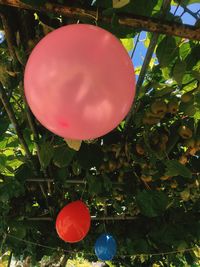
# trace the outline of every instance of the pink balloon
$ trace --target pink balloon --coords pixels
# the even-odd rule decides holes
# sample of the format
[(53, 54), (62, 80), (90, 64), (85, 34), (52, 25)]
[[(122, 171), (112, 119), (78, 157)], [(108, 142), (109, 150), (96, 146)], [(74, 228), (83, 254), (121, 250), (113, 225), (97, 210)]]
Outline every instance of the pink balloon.
[(25, 71), (24, 84), (27, 101), (33, 113), (42, 125), (54, 133), (62, 137), (72, 139), (83, 140), (96, 138), (109, 132), (115, 128), (124, 118), (127, 114), (132, 104), (135, 93), (135, 76), (132, 62), (128, 54), (123, 46), (117, 38), (107, 31), (95, 26), (84, 24), (75, 24), (62, 27), (50, 33), (39, 42), (32, 52), (28, 60)]

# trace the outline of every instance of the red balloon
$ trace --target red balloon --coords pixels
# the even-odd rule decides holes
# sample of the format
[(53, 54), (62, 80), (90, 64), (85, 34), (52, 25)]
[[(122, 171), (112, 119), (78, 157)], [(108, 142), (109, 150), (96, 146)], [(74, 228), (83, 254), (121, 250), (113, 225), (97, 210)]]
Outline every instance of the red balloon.
[(81, 241), (87, 234), (89, 230), (91, 222), (91, 219), (89, 211), (87, 207), (83, 202), (79, 200), (79, 201), (72, 202), (64, 207), (59, 213), (56, 220), (56, 230), (60, 238), (64, 240), (66, 242), (73, 243)]
[(119, 40), (109, 32), (99, 27), (85, 24), (76, 24), (62, 27), (46, 35), (37, 45), (33, 50), (29, 58), (25, 69), (24, 82), (25, 93), (27, 101), (33, 113), (40, 122), (49, 130), (58, 135), (67, 139), (84, 140), (96, 138), (105, 134), (112, 130), (122, 121), (129, 111), (133, 101), (135, 93), (135, 76), (132, 62), (127, 52)]

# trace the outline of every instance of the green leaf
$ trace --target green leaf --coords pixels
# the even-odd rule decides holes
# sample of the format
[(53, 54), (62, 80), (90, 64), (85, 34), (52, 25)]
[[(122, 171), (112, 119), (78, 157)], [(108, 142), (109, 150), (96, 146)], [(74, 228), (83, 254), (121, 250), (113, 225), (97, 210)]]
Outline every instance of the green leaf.
[(126, 5), (131, 1), (129, 0), (112, 0), (113, 2), (113, 8), (120, 8)]
[(194, 104), (196, 109), (200, 110), (200, 92), (198, 92), (194, 94)]
[(148, 217), (155, 217), (160, 215), (166, 210), (168, 203), (168, 198), (163, 192), (159, 191), (140, 191), (136, 196), (136, 202), (142, 214)]
[[(197, 88), (198, 81), (196, 79), (195, 81), (193, 76), (189, 74), (185, 74), (183, 78), (183, 89), (184, 93), (189, 92), (195, 90), (195, 88)], [(186, 82), (186, 85), (184, 85), (185, 84)]]
[(174, 78), (180, 87), (182, 84), (183, 77), (185, 73), (186, 68), (186, 64), (185, 61), (183, 61), (179, 59), (178, 59), (175, 64), (173, 70), (173, 78)]
[(76, 152), (77, 151), (75, 151), (71, 149), (66, 145), (67, 146), (57, 147), (55, 150), (53, 157), (53, 161), (56, 166), (62, 168), (68, 166), (72, 160)]
[(199, 81), (200, 81), (200, 71), (192, 71), (192, 75)]
[(133, 48), (133, 38), (122, 38), (124, 39), (120, 39), (120, 40), (125, 48), (126, 48), (126, 49), (129, 53)]
[(193, 116), (196, 121), (200, 120), (200, 111), (196, 111)]
[(18, 197), (18, 196), (23, 194), (24, 190), (24, 187), (17, 181), (13, 178), (8, 176), (5, 182), (0, 184), (0, 201), (5, 202), (6, 202), (12, 198), (14, 197)]
[(9, 200), (9, 195), (8, 191), (7, 191), (5, 186), (4, 185), (0, 185), (0, 201), (5, 203), (6, 202)]
[(180, 46), (179, 51), (179, 55), (182, 61), (183, 60), (184, 60), (191, 51), (191, 47), (189, 42), (185, 43), (184, 43)]
[(0, 154), (0, 170), (3, 170), (6, 166), (7, 157), (3, 154)]
[(183, 177), (190, 178), (192, 177), (192, 174), (190, 170), (185, 166), (180, 163), (176, 160), (168, 160), (165, 162), (166, 168), (166, 175), (173, 176), (179, 176), (179, 175)]
[(17, 158), (15, 157), (17, 156), (10, 155), (12, 156), (8, 156), (7, 159), (6, 166), (9, 167), (7, 166), (14, 168), (15, 169), (19, 167), (23, 163), (21, 159)]
[(163, 88), (156, 88), (156, 90), (154, 94), (155, 97), (160, 97), (171, 94), (175, 89), (173, 87), (169, 87), (167, 86)]
[(200, 49), (200, 45), (197, 45), (193, 47), (190, 54), (187, 54), (189, 55), (185, 58), (186, 64), (186, 69), (189, 71), (191, 71), (193, 67), (197, 64), (200, 59), (200, 55), (199, 51)]
[(13, 221), (15, 222), (11, 222), (9, 225), (11, 235), (13, 235), (18, 238), (23, 239), (26, 235), (26, 228), (24, 227), (23, 222)]
[(53, 156), (54, 152), (53, 146), (49, 143), (51, 142), (45, 142), (41, 144), (40, 149), (40, 156), (42, 163), (43, 167), (46, 168), (49, 164)]
[(170, 68), (166, 67), (162, 68), (161, 67), (162, 74), (165, 80), (171, 79), (170, 78)]
[(196, 112), (196, 111), (193, 101), (188, 102), (190, 103), (181, 103), (180, 107), (180, 109), (181, 107), (184, 112), (184, 114), (190, 117), (193, 117)]
[(178, 51), (175, 37), (167, 36), (162, 39), (162, 40), (159, 44), (156, 50), (156, 54), (159, 62), (162, 67), (169, 67), (169, 66), (176, 57), (178, 55)]

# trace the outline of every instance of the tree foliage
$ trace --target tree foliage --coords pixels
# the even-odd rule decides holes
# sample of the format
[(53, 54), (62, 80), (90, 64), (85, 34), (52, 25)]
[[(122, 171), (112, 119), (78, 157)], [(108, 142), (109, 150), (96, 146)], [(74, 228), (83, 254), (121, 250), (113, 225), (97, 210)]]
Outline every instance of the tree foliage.
[[(0, 102), (0, 217), (1, 252), (11, 251), (16, 258), (26, 259), (30, 256), (34, 267), (45, 255), (51, 263), (44, 266), (53, 266), (52, 260), (59, 261), (65, 250), (74, 253), (65, 253), (68, 258), (74, 258), (79, 251), (86, 260), (96, 260), (93, 250), (94, 241), (104, 230), (104, 221), (93, 221), (89, 235), (79, 244), (66, 244), (58, 238), (55, 229), (55, 218), (60, 209), (69, 202), (81, 198), (88, 204), (91, 214), (98, 217), (107, 216), (135, 217), (133, 220), (110, 221), (105, 222), (107, 231), (113, 234), (117, 241), (118, 251), (112, 265), (117, 266), (195, 266), (200, 256), (198, 248), (200, 237), (200, 222), (199, 218), (200, 206), (199, 192), (200, 120), (200, 42), (182, 39), (178, 37), (159, 35), (155, 52), (157, 59), (148, 67), (144, 82), (137, 94), (130, 119), (122, 122), (118, 128), (97, 140), (82, 143), (80, 150), (76, 151), (69, 147), (64, 140), (45, 129), (33, 117), (24, 100), (23, 91), (23, 71), (28, 56), (37, 42), (50, 31), (63, 25), (77, 22), (77, 18), (68, 18), (53, 14), (0, 7), (0, 11), (6, 19), (9, 25), (6, 34), (6, 39), (0, 46), (0, 67), (1, 99), (6, 98), (16, 118), (18, 134), (15, 126), (8, 116), (5, 103)], [(103, 9), (103, 16), (113, 17), (110, 24), (101, 23), (98, 25), (113, 33), (119, 38), (123, 38), (122, 42), (128, 50), (132, 50), (131, 39), (139, 33), (139, 29), (131, 29), (118, 25), (115, 19), (120, 12), (132, 13), (152, 17), (159, 17), (162, 1), (158, 0), (148, 1), (144, 0), (132, 1), (120, 8), (114, 8), (111, 0), (96, 0), (92, 5)], [(52, 2), (85, 8), (89, 7), (93, 1), (69, 1), (58, 0)], [(44, 0), (23, 0), (22, 2), (37, 6), (52, 5)], [(81, 18), (79, 23), (96, 23), (93, 18), (85, 20)], [(143, 45), (149, 44), (152, 34), (148, 33)], [(166, 17), (177, 21), (177, 17), (170, 14), (168, 9)], [(21, 143), (21, 138), (25, 141), (30, 155)], [(183, 6), (195, 1), (180, 1)], [(164, 255), (168, 251), (180, 251), (174, 254)], [(53, 220), (42, 221), (47, 217)], [(49, 247), (58, 248), (55, 252)], [(38, 246), (33, 243), (41, 244), (45, 247)], [(85, 183), (78, 183), (81, 179)], [(3, 31), (3, 23), (0, 27)]]

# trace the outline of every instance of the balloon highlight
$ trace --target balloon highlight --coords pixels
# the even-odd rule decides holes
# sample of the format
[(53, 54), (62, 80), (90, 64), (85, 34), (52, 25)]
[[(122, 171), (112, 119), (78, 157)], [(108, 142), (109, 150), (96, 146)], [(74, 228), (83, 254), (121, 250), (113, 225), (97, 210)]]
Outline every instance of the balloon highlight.
[(103, 261), (105, 261), (112, 260), (116, 253), (116, 251), (117, 247), (116, 242), (112, 235), (107, 234), (103, 234), (96, 240), (95, 247), (95, 253), (98, 258)]

